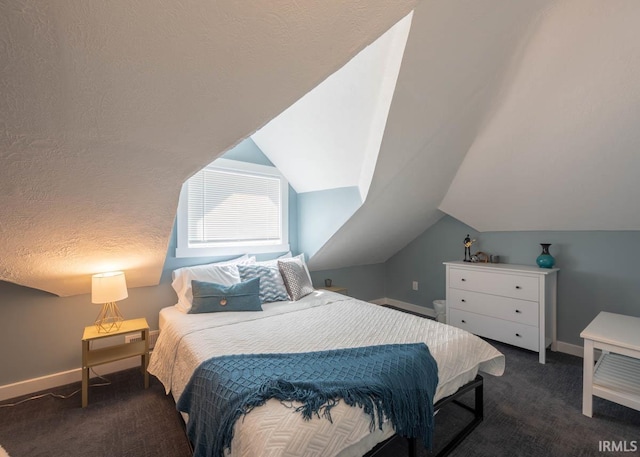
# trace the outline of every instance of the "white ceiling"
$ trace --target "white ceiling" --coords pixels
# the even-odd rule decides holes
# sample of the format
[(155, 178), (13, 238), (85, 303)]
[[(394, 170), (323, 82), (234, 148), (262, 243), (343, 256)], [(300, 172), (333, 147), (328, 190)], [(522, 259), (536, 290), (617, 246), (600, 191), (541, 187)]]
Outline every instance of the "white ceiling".
[(262, 128), (252, 135), (252, 139), (271, 161), (287, 178), (292, 187), (299, 193), (358, 186), (362, 200), (366, 197), (371, 181), (408, 34), (411, 24), (410, 13), (341, 68)]
[(336, 70), (412, 10), (417, 0), (390, 2), (379, 0), (309, 0), (301, 8), (297, 1), (253, 1), (178, 2), (153, 0), (94, 2), (79, 0), (44, 2), (37, 0), (11, 0), (0, 3), (0, 231), (1, 240), (0, 279), (62, 295), (90, 292), (90, 275), (104, 270), (125, 269), (129, 287), (157, 284), (161, 275), (182, 182), (233, 145), (254, 132)]
[(494, 97), (502, 90), (501, 82), (513, 59), (524, 45), (528, 31), (549, 2), (533, 0), (529, 2), (454, 0), (448, 2), (424, 1), (416, 8), (369, 195), (361, 208), (310, 260), (309, 267), (318, 270), (385, 261), (444, 215), (438, 208), (493, 104)]
[[(148, 0), (111, 2), (11, 0), (0, 3), (0, 237), (0, 279), (64, 295), (89, 292), (91, 273), (118, 268), (125, 269), (130, 287), (156, 284), (160, 277), (182, 181), (233, 145), (256, 131), (343, 65), (416, 6), (416, 1), (307, 1), (302, 9), (297, 2), (184, 2)], [(640, 229), (640, 216), (636, 210), (639, 193), (640, 58), (637, 27), (640, 22), (640, 3), (635, 0), (530, 0), (522, 2), (507, 0), (422, 0), (416, 9), (366, 201), (309, 262), (314, 270), (385, 261), (446, 212), (479, 230)]]
[(640, 59), (639, 44), (640, 3), (634, 0), (603, 2), (598, 0), (532, 1), (525, 2), (456, 0), (448, 2), (426, 1), (417, 6), (370, 193), (364, 205), (309, 262), (314, 270), (384, 261), (436, 221), (445, 212), (480, 231), (521, 230), (639, 230), (640, 171)]
[(527, 46), (514, 62), (503, 80), (501, 93), (493, 99), (493, 108), (475, 138), (441, 205), (441, 209), (480, 231), (531, 230), (640, 230), (640, 184), (640, 1), (609, 2), (573, 0), (554, 3), (537, 22), (529, 34)]

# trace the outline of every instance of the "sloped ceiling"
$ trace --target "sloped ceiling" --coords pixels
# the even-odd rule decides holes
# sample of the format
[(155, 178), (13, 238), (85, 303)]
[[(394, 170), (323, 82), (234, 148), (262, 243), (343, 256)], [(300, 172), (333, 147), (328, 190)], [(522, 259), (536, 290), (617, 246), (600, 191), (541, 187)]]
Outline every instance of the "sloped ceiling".
[(603, 2), (598, 0), (532, 1), (521, 2), (456, 0), (447, 2), (426, 1), (417, 6), (369, 196), (362, 207), (309, 262), (315, 270), (384, 261), (436, 221), (445, 212), (480, 231), (521, 230), (639, 230), (640, 171), (640, 59), (639, 44), (640, 3), (634, 0)]
[(538, 21), (530, 34), (527, 47), (503, 81), (501, 93), (494, 99), (494, 108), (477, 134), (440, 207), (444, 211), (481, 231), (524, 230), (640, 230), (640, 184), (640, 1), (586, 1), (574, 0), (555, 3)]
[(361, 199), (365, 199), (370, 185), (401, 63), (404, 49), (411, 24), (411, 12), (341, 68), (262, 128), (252, 135), (252, 139), (278, 169), (285, 175), (296, 192), (301, 193), (348, 187), (359, 187)]
[(38, 0), (11, 0), (0, 3), (0, 238), (0, 279), (62, 295), (90, 292), (90, 274), (107, 270), (125, 269), (130, 287), (156, 284), (160, 278), (181, 185), (186, 178), (280, 113), (412, 10), (418, 0), (384, 1), (317, 1), (245, 2), (228, 0), (187, 2), (149, 0), (96, 2), (80, 0), (53, 2)]
[[(0, 3), (0, 196), (0, 279), (65, 295), (89, 292), (89, 274), (116, 268), (125, 269), (131, 287), (158, 283), (182, 181), (230, 147), (257, 130), (336, 70), (415, 7), (415, 1), (337, 1), (279, 2), (114, 0), (110, 2), (11, 0)], [(640, 2), (589, 0), (421, 0), (415, 12), (366, 202), (309, 262), (313, 270), (385, 261), (446, 212), (479, 230), (584, 229), (640, 229), (640, 215), (635, 211), (639, 195), (640, 55), (637, 49)]]
[(312, 269), (324, 269), (383, 262), (443, 216), (438, 208), (467, 153), (492, 110), (494, 101), (503, 89), (503, 80), (527, 43), (529, 31), (551, 1), (512, 2), (505, 0), (495, 1), (452, 0), (447, 2), (424, 1), (416, 8), (373, 179), (367, 199), (354, 215), (308, 262)]

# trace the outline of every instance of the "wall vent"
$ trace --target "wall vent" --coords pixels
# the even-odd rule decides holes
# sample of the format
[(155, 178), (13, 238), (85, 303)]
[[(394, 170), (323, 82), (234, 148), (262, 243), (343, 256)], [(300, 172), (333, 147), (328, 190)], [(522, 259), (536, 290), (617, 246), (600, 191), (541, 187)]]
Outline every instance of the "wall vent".
[[(152, 349), (155, 345), (159, 335), (160, 330), (153, 330), (149, 332), (149, 348)], [(132, 343), (137, 342), (142, 340), (141, 335), (139, 334), (134, 334), (130, 335), (125, 335), (125, 343)]]

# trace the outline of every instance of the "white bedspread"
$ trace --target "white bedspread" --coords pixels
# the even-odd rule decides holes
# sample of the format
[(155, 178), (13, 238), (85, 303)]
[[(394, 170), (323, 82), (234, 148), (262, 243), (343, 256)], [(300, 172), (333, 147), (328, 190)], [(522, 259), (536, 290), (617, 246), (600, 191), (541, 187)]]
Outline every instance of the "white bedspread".
[[(475, 378), (478, 370), (500, 376), (504, 370), (504, 356), (483, 340), (461, 329), (326, 291), (317, 291), (297, 302), (282, 302), (264, 305), (264, 312), (215, 313), (189, 315), (167, 307), (161, 312), (162, 330), (151, 357), (149, 371), (158, 378), (177, 401), (197, 366), (205, 360), (215, 356), (244, 353), (281, 353), (304, 352), (395, 343), (425, 342), (438, 365), (439, 379), (435, 401), (452, 394), (460, 387)], [(332, 422), (318, 417), (306, 422), (297, 414), (274, 399), (257, 408), (236, 423), (230, 456), (304, 456), (361, 455), (394, 433), (390, 425), (371, 433), (369, 429), (370, 418), (358, 408), (353, 408), (341, 403), (332, 409)]]

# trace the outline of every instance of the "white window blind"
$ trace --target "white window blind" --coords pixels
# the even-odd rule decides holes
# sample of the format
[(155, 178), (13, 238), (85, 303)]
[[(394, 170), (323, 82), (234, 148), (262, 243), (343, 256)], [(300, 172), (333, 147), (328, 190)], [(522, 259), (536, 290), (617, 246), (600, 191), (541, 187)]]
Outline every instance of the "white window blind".
[(211, 169), (204, 169), (188, 180), (188, 241), (190, 245), (204, 244), (209, 245), (215, 244), (224, 245), (240, 243), (281, 243), (281, 207), (280, 180), (274, 177), (254, 175)]
[(288, 183), (275, 167), (223, 159), (218, 159), (189, 179), (183, 186), (178, 207), (176, 257), (216, 256), (251, 253), (285, 252), (289, 250), (288, 237)]

